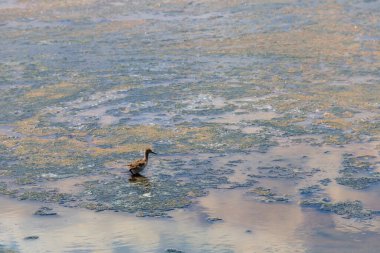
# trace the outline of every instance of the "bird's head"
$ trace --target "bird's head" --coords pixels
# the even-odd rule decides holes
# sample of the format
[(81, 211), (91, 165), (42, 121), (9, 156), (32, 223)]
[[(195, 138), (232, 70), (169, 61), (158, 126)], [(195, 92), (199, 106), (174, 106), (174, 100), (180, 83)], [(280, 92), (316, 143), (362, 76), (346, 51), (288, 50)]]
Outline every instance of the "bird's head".
[(146, 156), (147, 155), (151, 153), (154, 154), (158, 154), (154, 152), (153, 152), (151, 148), (147, 148), (145, 151)]

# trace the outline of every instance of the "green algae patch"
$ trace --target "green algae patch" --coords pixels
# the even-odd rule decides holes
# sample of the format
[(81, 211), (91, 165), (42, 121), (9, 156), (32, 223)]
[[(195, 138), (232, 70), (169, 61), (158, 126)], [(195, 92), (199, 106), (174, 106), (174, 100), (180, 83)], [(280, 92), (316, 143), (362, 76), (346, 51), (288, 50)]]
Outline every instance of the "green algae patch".
[(353, 128), (360, 134), (362, 134), (370, 136), (376, 137), (380, 136), (380, 118), (375, 118), (370, 121), (361, 121)]
[(250, 174), (251, 177), (258, 178), (264, 178), (283, 179), (303, 179), (307, 177), (313, 176), (316, 173), (320, 172), (320, 169), (316, 168), (309, 169), (293, 167), (271, 166), (267, 166), (269, 167), (259, 167), (257, 168), (258, 172), (258, 174)]
[(134, 213), (138, 216), (168, 217), (168, 211), (178, 208), (185, 208), (192, 204), (194, 198), (206, 195), (209, 188), (216, 188), (223, 184), (229, 184), (228, 179), (223, 175), (212, 169), (212, 162), (209, 160), (202, 160), (198, 159), (184, 160), (175, 159), (173, 160), (161, 160), (154, 164), (154, 168), (150, 177), (136, 177), (128, 175), (116, 176), (103, 180), (89, 181), (82, 183), (84, 190), (76, 196), (80, 199), (80, 206), (96, 211), (109, 210), (120, 211)]
[(32, 185), (36, 183), (36, 182), (33, 178), (33, 177), (28, 176), (26, 177), (21, 177), (16, 179), (15, 182), (18, 185)]
[(352, 201), (348, 201), (332, 203), (321, 200), (305, 200), (301, 202), (301, 206), (306, 207), (310, 207), (315, 208), (321, 211), (334, 213), (343, 217), (343, 218), (350, 219), (366, 220), (371, 219), (378, 215), (378, 211), (369, 210), (364, 208), (362, 202), (358, 200)]
[(357, 178), (348, 176), (340, 177), (336, 178), (336, 182), (341, 185), (344, 185), (355, 189), (360, 190), (366, 189), (375, 184), (380, 182), (380, 173), (377, 173), (370, 177), (359, 177)]
[(302, 118), (288, 118), (284, 117), (282, 118), (276, 118), (272, 120), (259, 121), (253, 122), (257, 125), (266, 127), (268, 129), (272, 129), (280, 132), (280, 136), (284, 137), (297, 136), (304, 135), (310, 133), (307, 128), (298, 125), (295, 123), (302, 122)]
[(330, 145), (335, 145), (337, 146), (344, 145), (355, 142), (360, 140), (355, 136), (348, 134), (337, 134), (335, 135), (327, 135), (323, 137), (324, 143)]
[(271, 191), (270, 189), (262, 187), (258, 187), (254, 189), (251, 192), (256, 194), (260, 196), (272, 196), (274, 195)]
[(310, 195), (320, 192), (322, 190), (320, 186), (318, 185), (314, 185), (310, 186), (299, 189), (300, 194), (305, 195)]
[(329, 184), (333, 181), (329, 178), (326, 178), (319, 180), (319, 183), (324, 186), (330, 185)]
[(192, 185), (187, 183), (179, 183), (167, 180), (165, 181), (154, 181), (150, 179), (141, 177), (137, 177), (133, 179), (117, 179), (110, 182), (87, 182), (84, 184), (85, 188), (85, 195), (90, 197), (97, 204), (93, 205), (85, 202), (84, 207), (97, 210), (99, 206), (106, 207), (111, 210), (122, 211), (134, 213), (140, 212), (144, 214), (144, 216), (163, 216), (167, 212), (176, 208), (182, 208), (191, 204), (191, 198), (189, 195), (196, 197), (204, 195), (204, 192), (197, 189)]
[[(323, 83), (316, 85), (299, 85), (298, 92), (289, 92), (278, 97), (269, 97), (259, 101), (258, 104), (264, 106), (270, 104), (277, 113), (286, 113), (288, 116), (278, 118), (268, 121), (257, 121), (255, 124), (268, 127), (272, 129), (279, 130), (286, 136), (309, 134), (322, 135), (326, 143), (337, 145), (346, 144), (361, 141), (364, 135), (372, 137), (378, 135), (378, 121), (376, 112), (378, 105), (377, 106), (378, 95), (380, 91), (378, 85), (372, 84), (365, 85), (361, 84), (342, 86), (333, 86)], [(361, 114), (367, 119), (365, 120), (355, 116)]]
[(366, 189), (375, 184), (380, 183), (380, 173), (375, 171), (376, 165), (375, 157), (369, 156), (362, 156), (356, 157), (352, 154), (344, 153), (342, 163), (343, 168), (339, 172), (341, 176), (336, 178), (336, 183), (343, 185), (359, 190)]
[(257, 187), (251, 190), (246, 193), (248, 196), (252, 195), (258, 201), (266, 203), (286, 203), (291, 201), (289, 195), (278, 195), (271, 190), (272, 189), (261, 187)]
[(47, 191), (42, 191), (26, 191), (16, 197), (20, 200), (31, 200), (43, 202), (49, 202), (63, 204), (72, 200), (74, 200), (73, 199), (72, 195), (65, 193), (60, 193), (55, 190)]
[(0, 194), (9, 196), (14, 197), (17, 192), (17, 190), (12, 190), (8, 189), (7, 184), (3, 182), (0, 182)]
[(57, 83), (59, 84), (49, 85), (45, 87), (38, 87), (37, 89), (33, 89), (26, 93), (25, 94), (25, 99), (36, 100), (40, 99), (53, 100), (58, 100), (66, 97), (71, 96), (82, 89), (84, 88), (79, 85), (77, 85), (70, 83)]
[(35, 210), (34, 215), (43, 216), (53, 216), (57, 215), (57, 211), (56, 213), (52, 208), (44, 206), (42, 207), (40, 207), (36, 212)]

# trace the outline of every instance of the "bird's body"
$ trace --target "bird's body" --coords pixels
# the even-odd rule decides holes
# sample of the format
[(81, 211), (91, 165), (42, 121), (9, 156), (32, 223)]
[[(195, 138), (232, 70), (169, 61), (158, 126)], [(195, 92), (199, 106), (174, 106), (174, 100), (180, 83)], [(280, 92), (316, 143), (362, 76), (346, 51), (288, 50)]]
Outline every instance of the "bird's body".
[(143, 159), (139, 159), (132, 162), (133, 163), (128, 164), (129, 170), (130, 171), (132, 175), (137, 175), (144, 170), (148, 163), (149, 155), (150, 153), (157, 154), (150, 149), (146, 149), (145, 151), (145, 155)]
[(130, 172), (133, 174), (137, 174), (144, 170), (148, 163), (148, 160), (144, 159), (138, 159), (140, 160), (136, 160), (129, 164), (128, 165), (129, 169), (130, 167)]

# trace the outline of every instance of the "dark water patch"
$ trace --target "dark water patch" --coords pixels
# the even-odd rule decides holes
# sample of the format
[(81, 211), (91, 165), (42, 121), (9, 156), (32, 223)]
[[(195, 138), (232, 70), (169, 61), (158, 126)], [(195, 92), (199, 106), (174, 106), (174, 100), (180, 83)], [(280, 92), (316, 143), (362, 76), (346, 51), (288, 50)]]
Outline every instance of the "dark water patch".
[(183, 253), (184, 251), (177, 249), (171, 248), (169, 248), (165, 250), (165, 252), (170, 253)]
[(33, 235), (32, 236), (28, 236), (23, 239), (25, 240), (35, 240), (39, 239), (39, 236)]
[(220, 222), (224, 220), (222, 218), (214, 217), (208, 217), (207, 220), (207, 222), (211, 223)]

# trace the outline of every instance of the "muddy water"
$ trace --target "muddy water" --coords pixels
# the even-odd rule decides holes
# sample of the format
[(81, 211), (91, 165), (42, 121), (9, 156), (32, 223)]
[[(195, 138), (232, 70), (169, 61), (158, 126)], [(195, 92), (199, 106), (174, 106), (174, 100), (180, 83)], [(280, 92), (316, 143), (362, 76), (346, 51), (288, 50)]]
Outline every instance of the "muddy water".
[[(187, 252), (377, 252), (379, 235), (380, 151), (380, 94), (379, 1), (232, 1), (34, 1), (0, 0), (0, 153), (0, 186), (1, 202), (0, 251), (43, 252), (55, 251), (162, 252), (171, 248)], [(159, 155), (152, 158), (143, 178), (130, 178), (126, 166), (132, 160), (141, 156), (145, 147), (152, 147)], [(51, 205), (59, 212), (58, 217), (37, 217), (32, 214), (42, 205)], [(30, 235), (40, 236), (37, 240), (23, 240)]]

